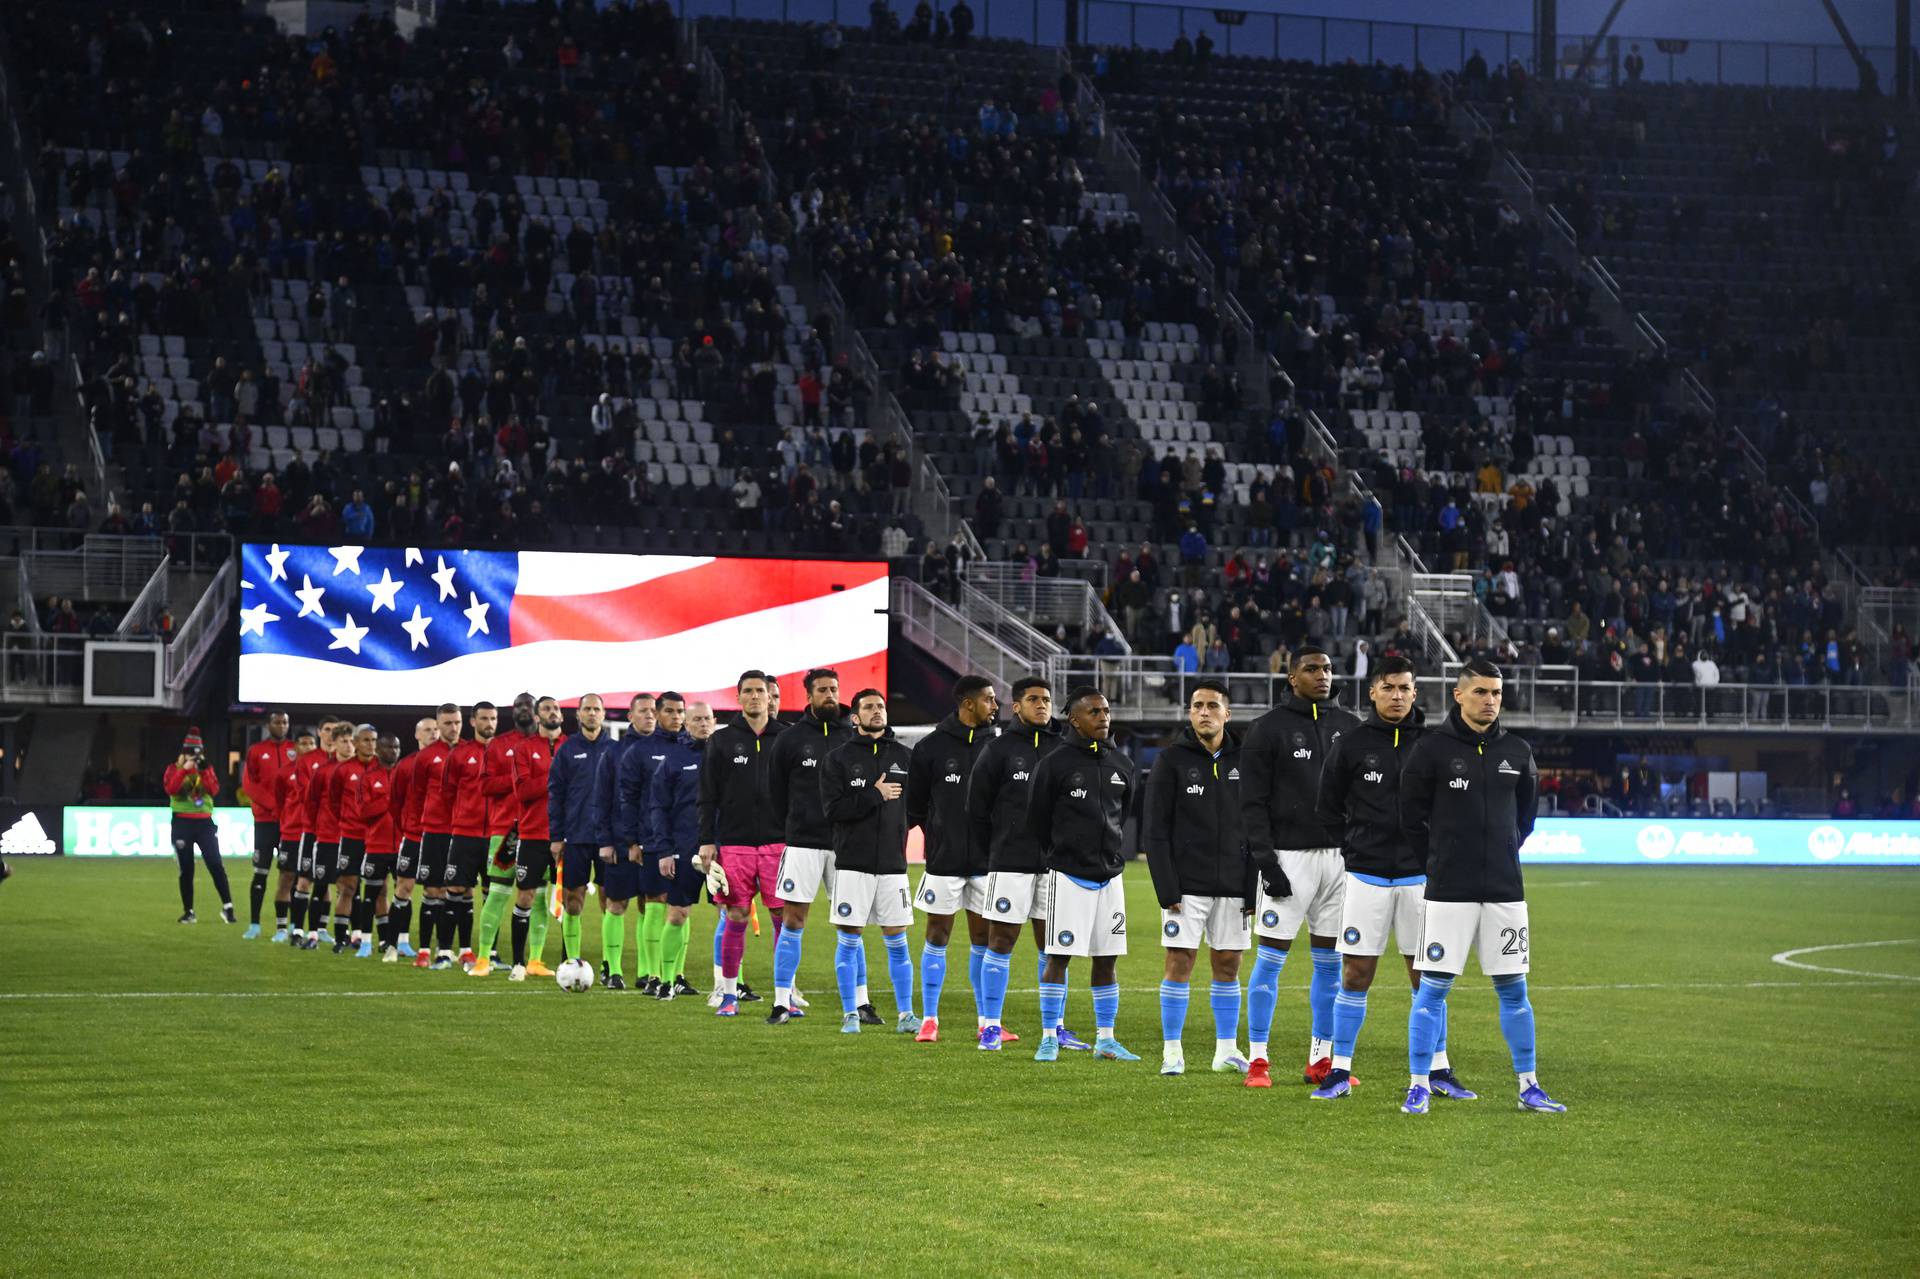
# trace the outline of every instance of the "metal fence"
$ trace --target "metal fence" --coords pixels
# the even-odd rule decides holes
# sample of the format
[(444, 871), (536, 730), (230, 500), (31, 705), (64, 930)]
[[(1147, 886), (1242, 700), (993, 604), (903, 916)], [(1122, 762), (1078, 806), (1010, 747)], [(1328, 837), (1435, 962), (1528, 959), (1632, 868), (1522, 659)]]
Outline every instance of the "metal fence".
[(1078, 577), (1041, 577), (1025, 580), (1020, 566), (1004, 561), (970, 563), (966, 576), (969, 583), (996, 604), (1043, 630), (1063, 625), (1077, 631), (1084, 640), (1098, 626), (1115, 639), (1124, 652), (1131, 653), (1131, 644), (1126, 634), (1106, 608), (1091, 583)]
[(891, 609), (906, 638), (956, 671), (981, 674), (993, 679), (1002, 689), (1035, 670), (1026, 658), (984, 628), (974, 624), (955, 607), (912, 580), (895, 575), (891, 588)]
[(232, 611), (237, 593), (238, 565), (237, 560), (229, 559), (219, 570), (185, 621), (181, 624), (167, 649), (165, 667), (165, 683), (170, 694), (179, 694), (202, 660), (221, 639), (224, 626)]
[(86, 638), (82, 636), (44, 634), (28, 632), (8, 632), (0, 635), (0, 704), (77, 704), (81, 702)]

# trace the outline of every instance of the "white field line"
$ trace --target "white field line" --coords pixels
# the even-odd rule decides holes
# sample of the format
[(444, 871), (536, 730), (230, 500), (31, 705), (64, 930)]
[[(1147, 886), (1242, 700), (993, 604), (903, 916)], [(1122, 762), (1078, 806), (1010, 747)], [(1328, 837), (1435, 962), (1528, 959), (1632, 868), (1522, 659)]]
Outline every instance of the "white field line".
[(1916, 944), (1920, 939), (1897, 939), (1891, 940), (1821, 945), (1787, 950), (1771, 955), (1772, 962), (1787, 967), (1807, 971), (1902, 982), (1920, 982), (1920, 975), (1888, 973), (1870, 970), (1861, 970), (1801, 962), (1794, 957), (1807, 954)]

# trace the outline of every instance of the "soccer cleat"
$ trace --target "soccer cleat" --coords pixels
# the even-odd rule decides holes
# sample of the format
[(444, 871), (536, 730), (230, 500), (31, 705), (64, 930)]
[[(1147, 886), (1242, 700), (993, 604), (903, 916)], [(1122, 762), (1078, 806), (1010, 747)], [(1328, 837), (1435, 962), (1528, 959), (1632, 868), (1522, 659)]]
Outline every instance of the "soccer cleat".
[(1068, 1030), (1063, 1025), (1056, 1028), (1056, 1033), (1061, 1049), (1067, 1051), (1090, 1051), (1092, 1046), (1085, 1042)]
[(1159, 1073), (1164, 1076), (1180, 1076), (1185, 1074), (1185, 1063), (1183, 1053), (1170, 1053), (1163, 1051), (1163, 1061)]
[(858, 1012), (843, 1013), (840, 1033), (844, 1035), (856, 1035), (862, 1033), (862, 1027), (861, 1018)]
[(1318, 1087), (1324, 1084), (1332, 1068), (1331, 1057), (1321, 1057), (1310, 1063), (1303, 1072), (1303, 1082)]
[(654, 997), (657, 1001), (664, 1002), (672, 1001), (676, 996), (676, 991), (672, 985), (662, 982), (654, 993)]
[(737, 982), (738, 990), (738, 1001), (743, 1002), (761, 1002), (763, 997), (754, 992), (750, 986), (744, 981)]
[(786, 1025), (792, 1018), (790, 1010), (783, 1006), (776, 1005), (764, 1020), (766, 1024), (771, 1026)]
[(432, 967), (432, 958), (429, 952), (424, 949), (415, 953), (413, 959), (413, 966), (420, 969), (426, 969)]
[(234, 908), (231, 903), (227, 903), (222, 907), (221, 916), (221, 922), (228, 924), (237, 923), (237, 916)]
[(921, 1022), (915, 1037), (915, 1042), (924, 1043), (933, 1043), (939, 1040), (939, 1025), (936, 1018), (928, 1017)]
[(1533, 1083), (1519, 1093), (1518, 1106), (1519, 1110), (1543, 1113), (1566, 1113), (1567, 1106), (1552, 1099), (1538, 1083)]
[(1043, 1037), (1034, 1054), (1034, 1061), (1048, 1063), (1057, 1061), (1061, 1045), (1056, 1037)]
[(884, 1021), (871, 1003), (859, 1005), (856, 1011), (862, 1025), (883, 1026)]
[(723, 995), (721, 1002), (716, 1011), (716, 1016), (729, 1017), (737, 1017), (738, 1013), (737, 1001), (736, 997)]
[(254, 923), (249, 925), (242, 935), (242, 940), (249, 940), (258, 939), (261, 935), (261, 929), (258, 923)]
[(371, 939), (363, 939), (355, 953), (356, 958), (364, 959), (371, 958), (373, 953), (372, 944)]
[(454, 966), (454, 962), (451, 957), (443, 955), (433, 960), (430, 966), (432, 971), (442, 971), (451, 970)]
[(1212, 1070), (1217, 1073), (1246, 1073), (1249, 1068), (1248, 1060), (1236, 1052), (1216, 1053), (1212, 1062)]
[(411, 959), (416, 955), (416, 951), (406, 936), (402, 935), (397, 942), (397, 949), (400, 956), (404, 959)]
[(490, 959), (481, 956), (466, 970), (468, 975), (479, 978), (490, 976), (493, 966)]
[(641, 982), (639, 988), (639, 993), (657, 998), (660, 991), (664, 985), (658, 977), (650, 975)]
[(382, 963), (390, 964), (397, 963), (399, 958), (399, 953), (396, 947), (388, 945), (383, 948), (381, 959)]
[(689, 996), (698, 996), (700, 992), (687, 981), (684, 976), (676, 976), (671, 987), (674, 997)]
[(979, 1029), (977, 1048), (981, 1051), (1000, 1051), (1004, 1040), (1003, 1028), (996, 1026), (986, 1026)]
[(790, 993), (791, 1007), (797, 1010), (803, 1010), (810, 1007), (810, 1002), (804, 998), (803, 994), (798, 988), (794, 988)]
[(1408, 1089), (1400, 1110), (1404, 1113), (1411, 1115), (1426, 1115), (1429, 1111), (1431, 1092), (1427, 1086), (1411, 1085)]
[(343, 940), (336, 940), (332, 946), (332, 954), (339, 956), (345, 954), (349, 947), (349, 943)]
[(606, 983), (607, 990), (615, 991), (624, 991), (628, 988), (622, 975), (617, 972), (609, 973)]
[(1115, 1038), (1099, 1038), (1095, 1044), (1094, 1051), (1096, 1058), (1120, 1061), (1139, 1061), (1138, 1056), (1125, 1049)]
[(192, 910), (186, 910), (179, 918), (177, 922), (181, 924), (193, 924), (197, 923), (197, 917)]
[(708, 994), (707, 1003), (709, 1007), (718, 1008), (725, 998), (723, 992), (717, 988)]
[(1004, 1027), (1000, 1028), (1001, 1042), (1006, 1043), (1015, 1043), (1019, 1042), (1021, 1037), (1016, 1033)]
[(1350, 1072), (1342, 1069), (1330, 1069), (1323, 1084), (1309, 1095), (1311, 1100), (1334, 1100), (1348, 1096), (1350, 1091)]
[(1254, 1058), (1249, 1065), (1243, 1085), (1250, 1088), (1272, 1088), (1269, 1061), (1265, 1058)]
[(1431, 1091), (1435, 1097), (1442, 1097), (1452, 1100), (1466, 1101), (1477, 1100), (1479, 1095), (1460, 1084), (1450, 1068), (1433, 1071), (1430, 1076)]
[(476, 956), (470, 948), (463, 948), (458, 957), (458, 961), (464, 970), (471, 971), (476, 961)]
[(895, 1029), (897, 1034), (912, 1034), (917, 1032), (921, 1027), (920, 1019), (909, 1010), (898, 1012)]
[(555, 975), (553, 971), (538, 959), (532, 959), (526, 965), (528, 976), (533, 977), (551, 977)]
[(269, 938), (270, 942), (276, 944), (284, 944), (288, 942), (290, 934), (286, 928), (282, 927), (277, 929), (273, 935)]
[(512, 968), (507, 979), (512, 982), (523, 982), (527, 979), (528, 973), (528, 968), (524, 965), (515, 964)]

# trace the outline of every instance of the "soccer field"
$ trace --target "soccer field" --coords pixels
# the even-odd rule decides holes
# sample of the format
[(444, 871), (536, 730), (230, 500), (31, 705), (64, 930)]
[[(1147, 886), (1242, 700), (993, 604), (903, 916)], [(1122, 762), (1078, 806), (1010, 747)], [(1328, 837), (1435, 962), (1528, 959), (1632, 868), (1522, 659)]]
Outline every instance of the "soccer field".
[[(1562, 869), (1529, 874), (1541, 1077), (1568, 1115), (1518, 1113), (1490, 986), (1474, 973), (1455, 989), (1450, 1034), (1455, 1069), (1483, 1098), (1402, 1117), (1407, 991), (1383, 971), (1354, 1067), (1364, 1086), (1344, 1103), (1310, 1103), (1298, 1077), (1308, 1038), (1305, 953), (1287, 969), (1273, 1037), (1276, 1088), (1261, 1093), (1206, 1071), (1212, 1033), (1203, 977), (1187, 1024), (1189, 1075), (1159, 1078), (1156, 917), (1143, 865), (1129, 867), (1133, 954), (1121, 962), (1120, 1038), (1144, 1060), (1032, 1062), (1036, 999), (1029, 937), (1017, 952), (1006, 1022), (1027, 1037), (996, 1056), (974, 1050), (962, 944), (945, 993), (946, 1042), (920, 1046), (884, 1027), (838, 1035), (825, 926), (809, 928), (803, 977), (815, 1014), (784, 1029), (761, 1025), (762, 1003), (723, 1023), (703, 1004), (428, 972), (243, 941), (219, 922), (203, 875), (198, 926), (179, 927), (171, 862), (28, 861), (0, 895), (0, 1275), (263, 1275), (716, 1274), (1912, 1275), (1919, 1267), (1920, 876), (1899, 873)], [(689, 974), (704, 990), (712, 911), (701, 908)], [(1077, 962), (1067, 1024), (1089, 1027), (1084, 961)], [(874, 1000), (892, 1019), (882, 952), (869, 938)], [(749, 940), (748, 978), (767, 985), (770, 937)], [(228, 863), (244, 912), (245, 862)]]

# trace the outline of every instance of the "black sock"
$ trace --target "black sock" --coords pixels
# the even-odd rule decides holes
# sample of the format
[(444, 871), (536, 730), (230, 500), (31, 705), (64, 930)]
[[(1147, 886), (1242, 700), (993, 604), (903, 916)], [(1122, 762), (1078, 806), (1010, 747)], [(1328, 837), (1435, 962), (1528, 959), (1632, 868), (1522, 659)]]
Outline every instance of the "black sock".
[(389, 916), (393, 943), (397, 945), (400, 940), (404, 938), (411, 942), (410, 934), (412, 925), (412, 906), (411, 899), (396, 899), (391, 904)]
[(317, 936), (325, 935), (328, 910), (328, 895), (325, 886), (316, 885), (310, 901), (309, 914), (309, 931)]
[(390, 920), (388, 915), (380, 914), (373, 919), (373, 934), (377, 939), (379, 949), (385, 949), (393, 944), (389, 937), (390, 927)]
[(260, 923), (262, 906), (264, 902), (268, 880), (268, 872), (257, 869), (253, 874), (250, 886), (250, 922), (256, 926)]
[(302, 932), (306, 931), (310, 909), (310, 894), (306, 891), (296, 889), (292, 895), (291, 902), (293, 927)]
[(436, 916), (437, 948), (442, 951), (452, 952), (455, 938), (457, 922), (455, 902), (450, 898), (443, 898), (436, 906)]
[(418, 950), (430, 954), (435, 950), (437, 940), (436, 931), (439, 906), (439, 900), (434, 898), (422, 898), (419, 909), (419, 927), (420, 941)]
[(516, 967), (525, 966), (527, 957), (527, 949), (532, 909), (515, 906), (512, 911), (511, 922), (512, 962)]
[(458, 900), (456, 916), (460, 946), (463, 951), (471, 949), (474, 919), (473, 900), (471, 896), (463, 896)]
[(353, 905), (352, 920), (352, 929), (371, 940), (371, 926), (378, 890), (370, 884), (363, 883)]
[(336, 912), (332, 917), (334, 933), (336, 944), (345, 946), (348, 942), (350, 926), (349, 915)]
[(276, 931), (285, 931), (289, 925), (290, 902), (284, 901), (276, 901), (275, 908)]

